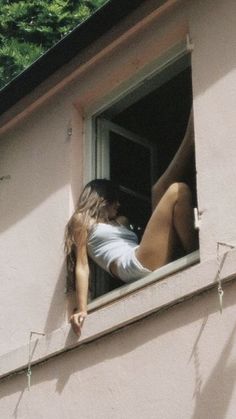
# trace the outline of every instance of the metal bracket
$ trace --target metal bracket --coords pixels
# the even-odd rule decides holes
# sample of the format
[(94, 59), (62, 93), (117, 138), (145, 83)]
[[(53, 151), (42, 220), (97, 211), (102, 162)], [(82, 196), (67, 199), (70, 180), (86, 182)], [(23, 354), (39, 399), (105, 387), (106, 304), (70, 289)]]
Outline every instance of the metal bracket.
[(198, 210), (199, 209), (195, 207), (194, 210), (194, 226), (196, 230), (199, 230), (200, 228), (201, 219), (201, 215)]
[(194, 50), (194, 46), (193, 42), (192, 42), (189, 34), (188, 33), (186, 37), (187, 49), (190, 53), (191, 52)]

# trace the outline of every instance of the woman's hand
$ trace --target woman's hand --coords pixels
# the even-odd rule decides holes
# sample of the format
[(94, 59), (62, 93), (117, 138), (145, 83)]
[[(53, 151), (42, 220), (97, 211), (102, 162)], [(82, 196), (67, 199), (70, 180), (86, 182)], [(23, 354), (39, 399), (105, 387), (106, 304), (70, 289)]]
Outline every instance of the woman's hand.
[(79, 336), (81, 335), (81, 331), (84, 321), (87, 316), (87, 312), (83, 311), (75, 311), (70, 318), (70, 320), (71, 326), (74, 332), (77, 336)]

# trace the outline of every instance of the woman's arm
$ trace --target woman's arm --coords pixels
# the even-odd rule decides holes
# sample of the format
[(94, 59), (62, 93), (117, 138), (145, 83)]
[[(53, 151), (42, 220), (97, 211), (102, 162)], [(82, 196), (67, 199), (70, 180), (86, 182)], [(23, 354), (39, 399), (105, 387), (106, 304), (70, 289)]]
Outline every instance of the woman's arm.
[(77, 306), (72, 315), (70, 319), (71, 324), (74, 331), (78, 336), (80, 335), (82, 326), (85, 319), (87, 315), (87, 301), (88, 297), (89, 277), (89, 269), (87, 253), (86, 245), (81, 246), (83, 247), (78, 248), (76, 258), (75, 280), (76, 290), (76, 296)]

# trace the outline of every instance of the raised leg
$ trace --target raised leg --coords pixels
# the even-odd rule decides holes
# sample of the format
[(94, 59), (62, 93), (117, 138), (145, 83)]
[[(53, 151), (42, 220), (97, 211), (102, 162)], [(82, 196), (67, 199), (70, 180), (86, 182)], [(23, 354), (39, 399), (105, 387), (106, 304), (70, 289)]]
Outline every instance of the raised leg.
[(163, 174), (153, 186), (152, 191), (152, 204), (154, 209), (160, 201), (165, 192), (169, 187), (171, 185), (176, 182), (181, 182), (182, 180), (188, 164), (194, 151), (194, 140), (193, 117), (191, 110), (184, 138), (178, 150), (173, 159)]
[(180, 183), (179, 186), (181, 189), (180, 196), (181, 194), (181, 199), (177, 199), (177, 201), (174, 207), (173, 220), (175, 229), (184, 249), (187, 253), (191, 252), (197, 248), (197, 235), (196, 231), (194, 227), (194, 214), (192, 204), (192, 195), (190, 190), (188, 186), (184, 183)]
[(195, 232), (193, 226), (193, 220), (191, 202), (191, 193), (187, 185), (183, 183), (173, 183), (167, 190), (162, 197), (159, 203), (155, 209), (146, 227), (139, 247), (136, 251), (136, 256), (143, 266), (148, 268), (154, 270), (170, 262), (172, 258), (175, 236), (177, 234), (184, 248), (187, 252), (194, 250), (195, 246)]

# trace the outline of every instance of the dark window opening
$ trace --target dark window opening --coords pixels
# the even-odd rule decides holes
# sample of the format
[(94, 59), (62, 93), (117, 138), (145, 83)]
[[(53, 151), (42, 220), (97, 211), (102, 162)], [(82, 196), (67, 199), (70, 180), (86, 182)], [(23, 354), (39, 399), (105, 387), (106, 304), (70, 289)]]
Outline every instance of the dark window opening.
[[(151, 187), (166, 169), (179, 147), (184, 136), (192, 103), (191, 67), (189, 64), (182, 70), (162, 84), (155, 87), (155, 81), (146, 80), (146, 88), (147, 94), (145, 94), (145, 81), (140, 95), (135, 92), (127, 95), (127, 102), (124, 97), (121, 102), (112, 106), (96, 118), (97, 126), (97, 149), (102, 148), (105, 153), (102, 160), (98, 151), (97, 165), (105, 165), (98, 173), (113, 180), (121, 185), (121, 196), (120, 201), (122, 214), (127, 216), (140, 238), (151, 213)], [(92, 299), (121, 285), (122, 281), (117, 281), (98, 268), (92, 288)], [(193, 193), (193, 205), (197, 207), (195, 161), (191, 161), (184, 180), (190, 187)], [(176, 258), (182, 256), (180, 248), (176, 252)]]

